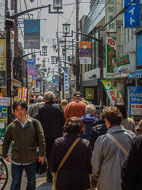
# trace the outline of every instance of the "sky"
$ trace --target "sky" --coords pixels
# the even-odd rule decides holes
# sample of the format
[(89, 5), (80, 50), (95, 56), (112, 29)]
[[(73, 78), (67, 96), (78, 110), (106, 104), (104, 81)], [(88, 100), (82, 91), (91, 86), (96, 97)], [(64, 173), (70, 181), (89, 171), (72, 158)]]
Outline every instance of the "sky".
[[(43, 43), (41, 40), (41, 46), (44, 46), (42, 45), (48, 46), (48, 56), (44, 58), (48, 61), (48, 57), (50, 61), (50, 57), (55, 55), (56, 57), (57, 53), (53, 50), (52, 44), (53, 46), (53, 40), (56, 41), (56, 35), (57, 29), (58, 27), (59, 37), (61, 40), (63, 35), (62, 33), (63, 29), (62, 28), (62, 24), (67, 23), (71, 24), (71, 30), (75, 31), (76, 25), (76, 1), (74, 0), (62, 0), (63, 4), (63, 14), (48, 14), (48, 8), (45, 8), (41, 10), (37, 10), (29, 13), (30, 18), (37, 19), (41, 19), (40, 24), (41, 22), (40, 36), (42, 40), (43, 37)], [(18, 2), (18, 12), (35, 7), (43, 6), (44, 5), (53, 4), (53, 0), (35, 0), (31, 4), (30, 0), (17, 0)], [(83, 15), (87, 15), (89, 11), (89, 1), (91, 0), (79, 0), (80, 4), (79, 17), (80, 19)], [(23, 31), (24, 27), (23, 20), (28, 18), (28, 15), (24, 15), (20, 17), (19, 18), (19, 29), (19, 34), (18, 39), (23, 45), (24, 43), (24, 39), (23, 41), (24, 35)], [(2, 30), (4, 25), (1, 22), (4, 22), (3, 15), (4, 17), (4, 11), (3, 6), (4, 8), (4, 0), (0, 0), (0, 26), (0, 30)], [(36, 63), (41, 63), (41, 62), (43, 58), (37, 54), (36, 57), (39, 58)], [(30, 52), (30, 50), (25, 50), (25, 54), (26, 53)], [(71, 38), (67, 38), (67, 40), (71, 40)], [(13, 12), (9, 13), (12, 14), (12, 13)]]

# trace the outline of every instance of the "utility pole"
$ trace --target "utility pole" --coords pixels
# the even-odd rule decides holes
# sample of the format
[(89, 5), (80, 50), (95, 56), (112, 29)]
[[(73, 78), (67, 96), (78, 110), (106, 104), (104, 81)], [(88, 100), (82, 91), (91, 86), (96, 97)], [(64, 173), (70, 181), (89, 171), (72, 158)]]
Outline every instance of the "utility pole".
[[(17, 80), (18, 78), (17, 79), (18, 76), (18, 69), (17, 71), (18, 65), (18, 20), (16, 17), (14, 20), (14, 63), (15, 61), (14, 66), (14, 75)], [(17, 11), (17, 0), (15, 0), (14, 3), (14, 12), (16, 15)]]
[(79, 81), (80, 70), (79, 59), (79, 33), (78, 35), (79, 30), (78, 26), (79, 18), (79, 2), (80, 1), (76, 0), (76, 71), (75, 69), (76, 75), (76, 91), (79, 91), (80, 90)]
[[(5, 19), (5, 23), (6, 37), (6, 62), (7, 78), (7, 97), (11, 98), (11, 49), (10, 36), (11, 24), (12, 24), (10, 20), (7, 20)], [(11, 99), (10, 101), (10, 106), (8, 106), (8, 114), (7, 112), (8, 118), (8, 124), (12, 121), (11, 112), (12, 114), (11, 109)], [(10, 18), (8, 17), (10, 17), (10, 15), (8, 11), (8, 0), (5, 0), (5, 18)]]

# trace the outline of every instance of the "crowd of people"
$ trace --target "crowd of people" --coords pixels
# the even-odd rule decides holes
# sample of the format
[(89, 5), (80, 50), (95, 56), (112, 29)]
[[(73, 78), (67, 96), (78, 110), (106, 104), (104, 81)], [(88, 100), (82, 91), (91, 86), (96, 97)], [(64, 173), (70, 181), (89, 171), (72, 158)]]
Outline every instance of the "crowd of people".
[[(28, 106), (26, 102), (21, 100), (13, 103), (13, 114), (17, 117), (12, 121), (7, 128), (6, 134), (3, 142), (2, 153), (3, 157), (6, 161), (11, 162), (12, 179), (11, 190), (20, 190), (22, 174), (24, 169), (26, 171), (27, 181), (27, 190), (36, 190), (36, 175), (37, 161), (43, 163), (46, 157), (48, 164), (46, 181), (55, 183), (55, 190), (87, 190), (91, 189), (104, 190), (140, 190), (142, 187), (142, 171), (141, 167), (142, 149), (142, 120), (137, 127), (132, 119), (127, 117), (127, 110), (125, 105), (105, 106), (99, 118), (96, 115), (96, 107), (82, 98), (82, 94), (79, 92), (75, 92), (72, 101), (68, 103), (65, 99), (61, 101), (56, 100), (54, 93), (49, 91), (44, 93), (44, 97), (40, 96), (38, 97), (36, 103), (32, 98)], [(13, 143), (11, 158), (8, 153), (11, 143)]]

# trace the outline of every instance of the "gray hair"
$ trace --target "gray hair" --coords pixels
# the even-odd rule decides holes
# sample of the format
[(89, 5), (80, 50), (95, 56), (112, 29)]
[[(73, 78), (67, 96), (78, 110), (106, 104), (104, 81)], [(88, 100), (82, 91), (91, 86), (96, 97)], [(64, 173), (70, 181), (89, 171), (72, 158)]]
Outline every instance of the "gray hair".
[(85, 109), (86, 113), (95, 114), (96, 112), (96, 107), (92, 104), (90, 104), (86, 106)]
[(45, 100), (49, 100), (52, 101), (54, 97), (54, 93), (51, 91), (47, 91), (49, 92), (45, 92), (44, 97)]
[(38, 102), (43, 102), (43, 97), (42, 96), (38, 96), (37, 101)]

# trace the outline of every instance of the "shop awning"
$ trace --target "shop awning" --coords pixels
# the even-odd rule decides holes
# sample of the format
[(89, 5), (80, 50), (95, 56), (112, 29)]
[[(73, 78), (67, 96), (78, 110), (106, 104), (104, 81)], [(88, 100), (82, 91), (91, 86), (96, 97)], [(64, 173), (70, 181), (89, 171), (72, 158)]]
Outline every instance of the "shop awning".
[(19, 81), (15, 79), (11, 79), (11, 84), (12, 86), (21, 87), (22, 85), (23, 84)]
[(137, 70), (133, 72), (129, 73), (128, 77), (129, 79), (132, 78), (142, 78), (142, 69), (138, 70)]

